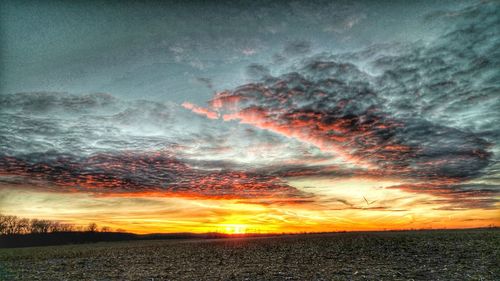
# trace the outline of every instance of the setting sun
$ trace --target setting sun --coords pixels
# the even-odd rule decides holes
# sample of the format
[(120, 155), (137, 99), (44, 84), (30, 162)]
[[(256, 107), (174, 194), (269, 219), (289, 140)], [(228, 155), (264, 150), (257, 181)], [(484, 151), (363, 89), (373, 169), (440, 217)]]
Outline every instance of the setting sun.
[(225, 225), (224, 227), (224, 231), (222, 232), (229, 234), (244, 234), (246, 233), (247, 227), (244, 225)]

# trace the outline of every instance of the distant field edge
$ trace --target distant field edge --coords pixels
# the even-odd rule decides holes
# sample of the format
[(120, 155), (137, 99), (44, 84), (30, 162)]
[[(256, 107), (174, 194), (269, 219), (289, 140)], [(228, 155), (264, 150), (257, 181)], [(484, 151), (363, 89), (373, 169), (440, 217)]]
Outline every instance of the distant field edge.
[(249, 234), (200, 233), (167, 233), (139, 234), (119, 232), (64, 232), (46, 233), (24, 234), (0, 235), (0, 248), (13, 248), (43, 246), (49, 246), (103, 242), (123, 241), (144, 240), (181, 239), (210, 239), (233, 238), (260, 237), (292, 236), (299, 235), (322, 235), (348, 233), (389, 233), (393, 232), (404, 233), (437, 232), (450, 232), (471, 231), (475, 230), (479, 231), (483, 230), (500, 231), (500, 227), (496, 227), (473, 228), (451, 229), (420, 229), (416, 230), (412, 229), (406, 230), (350, 231), (326, 232), (288, 233)]

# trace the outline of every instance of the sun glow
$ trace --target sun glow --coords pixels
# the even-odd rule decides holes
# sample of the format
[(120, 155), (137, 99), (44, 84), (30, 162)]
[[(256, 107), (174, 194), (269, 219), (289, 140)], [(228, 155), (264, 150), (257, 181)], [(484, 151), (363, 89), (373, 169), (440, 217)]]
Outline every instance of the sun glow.
[(247, 229), (248, 228), (244, 225), (224, 225), (223, 228), (223, 232), (227, 234), (245, 234)]
[(183, 197), (166, 198), (162, 197), (97, 197), (86, 194), (50, 193), (30, 190), (16, 191), (0, 189), (0, 198), (10, 198), (0, 203), (0, 213), (13, 214), (22, 217), (55, 220), (79, 226), (85, 226), (92, 222), (105, 226), (140, 234), (151, 233), (173, 233), (182, 232), (205, 233), (215, 232), (233, 235), (243, 235), (251, 233), (286, 233), (365, 230), (437, 228), (450, 228), (481, 227), (491, 225), (499, 225), (498, 208), (489, 210), (446, 209), (446, 203), (441, 203), (441, 198), (427, 194), (415, 194), (387, 187), (383, 181), (375, 182), (359, 179), (348, 181), (307, 179), (289, 181), (296, 187), (322, 198), (321, 200), (306, 202), (261, 200), (257, 199), (206, 199)]

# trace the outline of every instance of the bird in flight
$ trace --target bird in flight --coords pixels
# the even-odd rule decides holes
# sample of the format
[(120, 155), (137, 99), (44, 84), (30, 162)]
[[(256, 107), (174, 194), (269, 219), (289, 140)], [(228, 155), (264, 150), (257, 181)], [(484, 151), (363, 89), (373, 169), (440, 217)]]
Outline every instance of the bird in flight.
[(368, 201), (365, 197), (364, 195), (363, 198), (367, 204), (368, 206), (372, 204), (377, 201), (378, 200), (376, 200), (369, 202)]

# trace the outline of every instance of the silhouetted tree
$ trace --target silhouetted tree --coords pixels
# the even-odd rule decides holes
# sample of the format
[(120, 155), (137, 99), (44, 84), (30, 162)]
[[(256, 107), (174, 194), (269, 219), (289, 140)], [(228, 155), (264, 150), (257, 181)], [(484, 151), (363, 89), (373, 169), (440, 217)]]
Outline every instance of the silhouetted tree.
[[(98, 231), (98, 227), (96, 223), (90, 223), (87, 227), (77, 226), (71, 224), (63, 223), (57, 221), (38, 219), (19, 218), (19, 217), (11, 215), (6, 215), (0, 214), (0, 235), (22, 234), (39, 233), (71, 232), (80, 231), (78, 232), (86, 231), (90, 232), (94, 232)], [(101, 228), (101, 232), (111, 232), (111, 228), (104, 226), (106, 227)]]
[(102, 228), (101, 226), (101, 232), (111, 232), (111, 228), (107, 226), (103, 226)]
[(3, 234), (14, 234), (16, 230), (17, 226), (17, 222), (18, 218), (16, 216), (6, 215), (0, 215), (0, 233)]
[(59, 224), (59, 231), (62, 232), (69, 232), (76, 231), (75, 228), (75, 226), (71, 224)]
[(98, 228), (97, 224), (95, 223), (90, 223), (87, 227), (87, 231), (90, 232), (96, 232)]
[(20, 234), (25, 234), (30, 232), (30, 220), (26, 218), (16, 218), (16, 222), (14, 225), (14, 229), (13, 233)]
[(60, 232), (60, 224), (61, 226), (60, 222), (55, 221), (51, 221), (53, 222), (50, 222), (49, 227), (49, 232)]
[(33, 219), (31, 221), (31, 233), (48, 233), (51, 228), (51, 221), (47, 220)]

